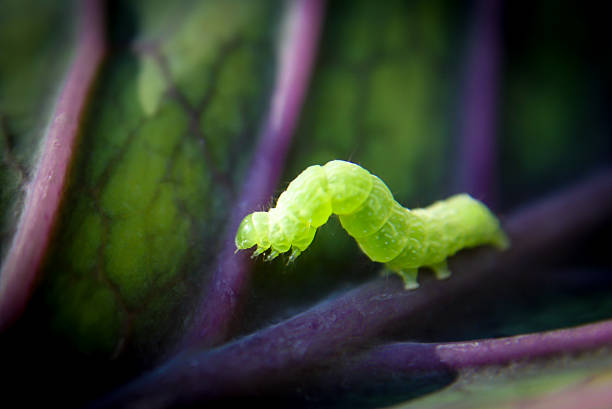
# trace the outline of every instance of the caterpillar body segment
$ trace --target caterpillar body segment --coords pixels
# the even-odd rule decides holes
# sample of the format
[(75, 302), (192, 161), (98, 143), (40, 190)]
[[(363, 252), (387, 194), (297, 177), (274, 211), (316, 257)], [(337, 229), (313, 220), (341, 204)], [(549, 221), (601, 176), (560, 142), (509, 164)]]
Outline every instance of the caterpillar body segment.
[(266, 260), (270, 260), (292, 249), (289, 261), (293, 260), (311, 244), (318, 227), (326, 223), (331, 214), (338, 215), (343, 228), (355, 239), (362, 250), (373, 261), (386, 263), (387, 268), (401, 276), (407, 289), (418, 288), (417, 273), (419, 267), (430, 267), (440, 280), (450, 275), (445, 259), (463, 248), (489, 244), (501, 249), (506, 248), (509, 243), (496, 218), (485, 205), (466, 194), (456, 195), (446, 200), (437, 202), (426, 208), (410, 210), (403, 207), (397, 202), (384, 182), (361, 167), (349, 162), (334, 160), (322, 166), (310, 166), (299, 175), (278, 198), (276, 206), (267, 212), (255, 212), (245, 217), (239, 226), (235, 241), (238, 250), (250, 248), (256, 245), (254, 257), (270, 249)]

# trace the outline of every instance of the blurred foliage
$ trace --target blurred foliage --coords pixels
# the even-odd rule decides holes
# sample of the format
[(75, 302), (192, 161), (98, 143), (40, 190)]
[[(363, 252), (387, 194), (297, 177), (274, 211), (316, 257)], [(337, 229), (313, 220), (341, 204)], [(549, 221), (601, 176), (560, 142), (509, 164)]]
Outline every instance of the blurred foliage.
[(597, 169), (612, 162), (612, 125), (609, 118), (612, 63), (606, 40), (602, 10), (598, 7), (580, 7), (570, 2), (545, 1), (534, 2), (508, 2), (504, 11), (504, 78), (501, 99), (502, 103), (499, 123), (502, 195), (505, 208), (510, 208), (544, 192), (550, 192)]

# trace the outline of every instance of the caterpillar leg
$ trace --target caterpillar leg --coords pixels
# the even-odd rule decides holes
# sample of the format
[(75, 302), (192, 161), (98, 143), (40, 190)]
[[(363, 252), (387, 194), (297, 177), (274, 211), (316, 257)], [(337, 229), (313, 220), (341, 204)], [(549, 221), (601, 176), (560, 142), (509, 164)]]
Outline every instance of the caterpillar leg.
[(398, 271), (394, 271), (400, 275), (404, 282), (404, 286), (406, 290), (410, 290), (418, 288), (419, 286), (417, 279), (418, 273), (418, 268), (411, 268)]
[(265, 257), (265, 261), (270, 261), (276, 258), (280, 254), (279, 252), (275, 250), (271, 250), (269, 254)]
[(252, 259), (256, 258), (256, 257), (265, 252), (265, 251), (269, 249), (265, 247), (258, 246), (256, 250), (255, 250), (251, 256)]
[(301, 253), (301, 250), (297, 249), (298, 248), (293, 247), (292, 252), (287, 263), (287, 265), (291, 264)]
[(448, 267), (447, 262), (445, 259), (444, 261), (431, 265), (430, 267), (434, 272), (437, 279), (440, 280), (446, 279), (450, 277), (451, 273), (450, 269)]

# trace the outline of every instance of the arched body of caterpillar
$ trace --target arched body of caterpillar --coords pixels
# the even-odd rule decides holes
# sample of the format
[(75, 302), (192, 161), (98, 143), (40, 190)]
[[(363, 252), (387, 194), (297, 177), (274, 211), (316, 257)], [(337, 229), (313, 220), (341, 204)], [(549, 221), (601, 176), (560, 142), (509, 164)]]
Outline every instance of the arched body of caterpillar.
[(238, 251), (258, 245), (253, 257), (270, 249), (267, 260), (273, 259), (281, 253), (291, 250), (290, 263), (312, 243), (318, 227), (326, 223), (331, 214), (337, 214), (343, 227), (357, 242), (362, 251), (373, 261), (385, 263), (388, 269), (400, 275), (407, 289), (418, 288), (417, 275), (419, 267), (430, 267), (440, 280), (450, 275), (446, 262), (447, 258), (463, 248), (489, 244), (504, 250), (508, 245), (508, 240), (497, 219), (485, 205), (466, 194), (456, 195), (446, 200), (437, 202), (428, 207), (410, 210), (399, 205), (383, 181), (360, 166), (350, 162), (335, 160), (321, 166), (310, 166), (297, 177), (280, 196), (275, 207), (266, 212), (255, 212), (245, 216), (238, 229), (235, 240)]

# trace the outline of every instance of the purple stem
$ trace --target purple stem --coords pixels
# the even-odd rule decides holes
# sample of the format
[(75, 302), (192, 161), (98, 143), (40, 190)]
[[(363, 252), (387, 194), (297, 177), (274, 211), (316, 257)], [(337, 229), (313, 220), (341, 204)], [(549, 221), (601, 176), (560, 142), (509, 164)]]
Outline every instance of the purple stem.
[(498, 86), (499, 78), (500, 42), (499, 22), (501, 5), (501, 0), (481, 0), (477, 2), (473, 30), (469, 47), (466, 72), (464, 82), (464, 96), (461, 129), (461, 140), (458, 179), (459, 190), (467, 192), (490, 205), (494, 204), (497, 195), (495, 182), (496, 168), (496, 127)]
[(102, 0), (86, 0), (81, 3), (80, 24), (76, 56), (69, 71), (46, 133), (42, 152), (35, 173), (34, 179), (28, 184), (25, 202), (10, 249), (4, 261), (0, 275), (0, 331), (4, 330), (17, 320), (25, 308), (39, 274), (43, 257), (48, 246), (56, 221), (65, 186), (77, 135), (88, 97), (105, 53), (105, 21)]
[(351, 374), (375, 373), (382, 376), (387, 376), (400, 373), (404, 375), (416, 374), (438, 370), (458, 370), (483, 366), (504, 365), (509, 363), (547, 357), (560, 354), (569, 354), (591, 349), (612, 345), (612, 319), (598, 323), (552, 331), (494, 339), (477, 340), (466, 342), (434, 343), (393, 343), (374, 348), (358, 357), (350, 364), (342, 368), (343, 380), (350, 382)]
[(245, 215), (264, 206), (272, 196), (284, 167), (285, 159), (304, 99), (313, 65), (324, 12), (325, 0), (293, 0), (288, 10), (286, 25), (280, 56), (277, 80), (271, 102), (271, 106), (254, 155), (254, 161), (249, 170), (239, 199), (231, 214), (220, 254), (210, 285), (204, 293), (190, 329), (182, 341), (182, 347), (199, 346), (209, 347), (219, 344), (227, 338), (232, 320), (238, 309), (246, 288), (251, 266), (246, 252), (235, 253), (234, 237), (240, 222)]
[[(514, 243), (511, 250), (501, 253), (485, 248), (460, 254), (452, 260), (453, 278), (443, 282), (433, 280), (425, 281), (417, 291), (405, 291), (399, 279), (393, 278), (373, 281), (334, 299), (328, 300), (288, 320), (213, 350), (191, 350), (183, 353), (122, 389), (99, 405), (117, 407), (136, 405), (151, 408), (229, 396), (239, 396), (277, 392), (296, 384), (301, 377), (312, 373), (314, 369), (327, 367), (340, 356), (350, 354), (353, 348), (363, 347), (383, 332), (429, 313), (433, 306), (448, 304), (449, 300), (485, 283), (498, 283), (505, 286), (510, 275), (503, 280), (486, 280), (502, 269), (520, 274), (525, 269), (515, 268), (535, 257), (539, 258), (544, 250), (571, 242), (610, 217), (612, 206), (612, 171), (608, 171), (589, 181), (517, 214), (509, 220), (507, 231)], [(574, 341), (571, 348), (582, 349), (612, 341), (611, 322), (571, 330), (576, 334), (583, 334)], [(537, 351), (538, 346), (525, 341), (525, 351)], [(420, 358), (423, 364), (434, 364), (436, 359)], [(512, 357), (518, 359), (522, 356), (516, 350)], [(589, 208), (589, 212), (567, 210)], [(418, 348), (432, 348), (426, 344)]]

